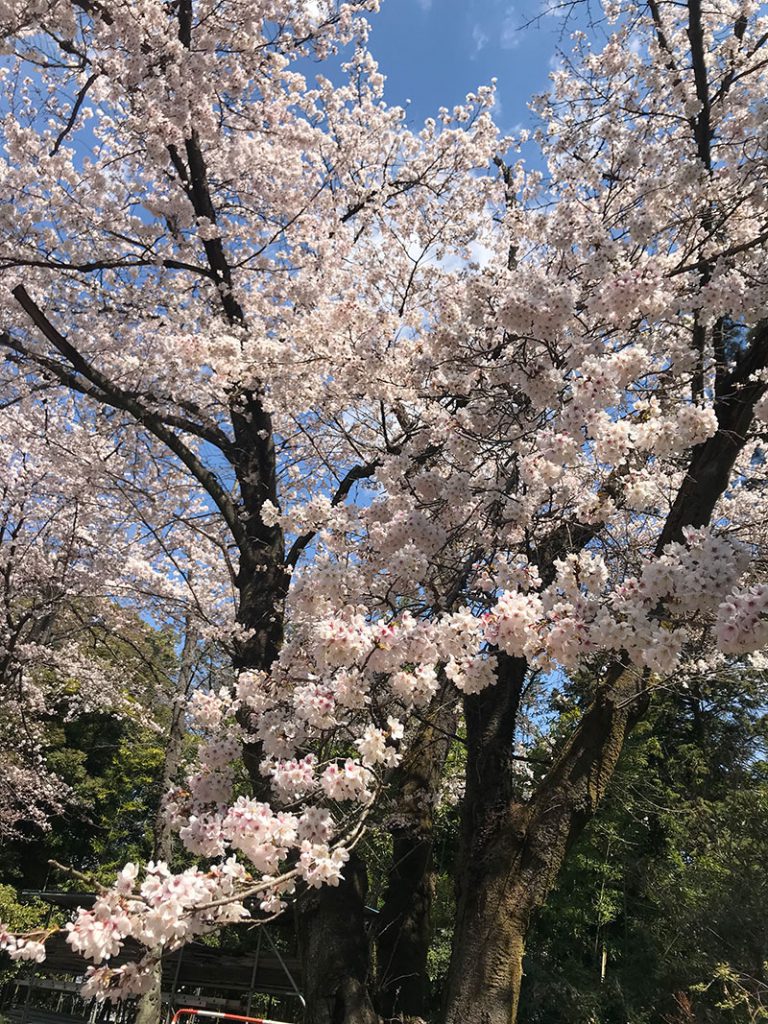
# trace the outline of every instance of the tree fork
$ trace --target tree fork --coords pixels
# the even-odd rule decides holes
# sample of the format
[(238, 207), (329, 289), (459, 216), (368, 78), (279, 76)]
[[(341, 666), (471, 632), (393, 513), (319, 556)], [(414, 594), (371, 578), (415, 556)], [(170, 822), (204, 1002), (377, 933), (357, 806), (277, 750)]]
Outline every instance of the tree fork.
[[(524, 944), (533, 917), (551, 892), (570, 846), (594, 814), (611, 779), (628, 732), (642, 716), (648, 701), (635, 672), (615, 668), (532, 799), (526, 802), (515, 796), (508, 765), (500, 754), (508, 745), (515, 690), (494, 687), (496, 714), (486, 716), (479, 744), (477, 729), (471, 730), (467, 770), (467, 796), (464, 813), (456, 929), (445, 1004), (445, 1024), (515, 1024), (523, 975)], [(525, 674), (524, 662), (515, 667), (520, 687)], [(497, 755), (486, 755), (482, 743), (496, 747)]]

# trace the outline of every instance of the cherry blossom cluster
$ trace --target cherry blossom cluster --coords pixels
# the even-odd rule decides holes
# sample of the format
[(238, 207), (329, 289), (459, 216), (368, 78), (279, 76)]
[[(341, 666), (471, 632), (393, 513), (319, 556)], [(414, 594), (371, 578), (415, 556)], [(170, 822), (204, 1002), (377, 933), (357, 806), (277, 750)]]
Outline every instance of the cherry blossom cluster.
[[(245, 868), (233, 856), (206, 872), (193, 867), (175, 875), (164, 862), (149, 862), (139, 884), (139, 867), (129, 863), (121, 870), (113, 890), (100, 895), (91, 909), (79, 909), (75, 920), (66, 925), (68, 944), (86, 958), (98, 963), (118, 953), (126, 937), (131, 936), (150, 949), (160, 946), (173, 948), (195, 934), (203, 934), (222, 914), (229, 920), (238, 920), (248, 915), (244, 907), (236, 901), (227, 901), (247, 879)], [(206, 910), (206, 906), (223, 900), (223, 905)]]
[[(746, 547), (706, 530), (687, 529), (684, 543), (669, 544), (660, 556), (648, 561), (639, 576), (626, 578), (619, 586), (609, 589), (609, 569), (601, 555), (587, 551), (556, 561), (557, 575), (551, 586), (539, 593), (504, 592), (486, 617), (485, 638), (514, 657), (524, 657), (545, 667), (552, 663), (571, 670), (601, 652), (627, 653), (636, 665), (667, 675), (677, 668), (688, 633), (686, 627), (697, 621), (718, 620), (718, 635), (723, 653), (758, 649), (766, 642), (761, 620), (761, 596), (756, 592), (743, 599), (736, 594), (722, 605), (722, 594), (737, 586), (750, 561)], [(755, 614), (744, 614), (750, 597)]]
[(30, 937), (19, 937), (9, 932), (4, 926), (0, 925), (0, 950), (4, 951), (13, 959), (19, 961), (30, 961), (40, 963), (44, 961), (46, 954), (45, 943)]
[[(148, 950), (140, 966), (130, 964), (116, 970), (107, 965), (88, 970), (86, 991), (104, 998), (117, 999), (140, 993), (147, 984), (147, 976), (152, 964), (162, 953), (176, 948), (193, 937), (207, 933), (226, 923), (233, 923), (249, 917), (249, 912), (238, 899), (239, 893), (249, 891), (250, 876), (234, 856), (206, 871), (191, 868), (174, 875), (164, 862), (148, 863), (141, 879), (138, 865), (128, 863), (121, 871), (113, 888), (102, 891), (91, 909), (80, 908), (74, 919), (65, 926), (68, 945), (86, 959), (100, 964), (119, 954), (127, 938), (134, 938)], [(45, 956), (44, 943), (17, 938), (0, 929), (0, 943), (13, 959), (42, 961)]]
[(720, 648), (726, 653), (741, 654), (768, 647), (768, 587), (764, 584), (757, 584), (745, 590), (736, 590), (719, 606), (717, 622), (717, 637)]

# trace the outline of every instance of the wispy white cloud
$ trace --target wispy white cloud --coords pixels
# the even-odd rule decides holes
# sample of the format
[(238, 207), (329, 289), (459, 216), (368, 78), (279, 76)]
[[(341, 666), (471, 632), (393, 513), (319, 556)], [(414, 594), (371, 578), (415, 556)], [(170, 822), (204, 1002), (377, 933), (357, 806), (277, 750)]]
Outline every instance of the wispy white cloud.
[(416, 0), (417, 3), (421, 10), (427, 12), (431, 10), (432, 6), (433, 0)]
[(539, 14), (546, 17), (559, 18), (565, 18), (569, 11), (568, 6), (555, 0), (541, 0), (539, 10)]
[(639, 34), (633, 33), (630, 37), (628, 43), (628, 48), (631, 53), (636, 56), (639, 56), (643, 51), (644, 46), (643, 41)]
[(317, 25), (329, 16), (328, 4), (322, 0), (307, 0), (305, 7), (306, 12), (312, 24)]
[(500, 47), (505, 50), (510, 50), (515, 48), (519, 45), (521, 37), (520, 26), (518, 17), (515, 13), (514, 7), (510, 5), (505, 10), (500, 29), (499, 42)]
[[(497, 257), (496, 252), (483, 243), (475, 240), (469, 244), (469, 260), (477, 264), (480, 268), (484, 268), (492, 263)], [(467, 260), (454, 253), (449, 253), (440, 260), (432, 258), (428, 261), (428, 265), (439, 267), (445, 271), (454, 273), (464, 270), (467, 266)]]
[[(521, 38), (519, 17), (516, 13), (514, 5), (496, 2), (483, 8), (490, 16), (482, 20), (476, 20), (472, 25), (470, 34), (472, 46), (470, 56), (475, 59), (481, 51), (490, 46), (494, 49), (511, 50), (517, 47), (520, 43)], [(491, 14), (490, 8), (495, 8)], [(477, 6), (473, 4), (476, 10)]]
[(482, 51), (489, 41), (489, 37), (480, 23), (475, 23), (472, 28), (471, 36), (473, 45), (473, 50), (471, 56), (476, 57)]

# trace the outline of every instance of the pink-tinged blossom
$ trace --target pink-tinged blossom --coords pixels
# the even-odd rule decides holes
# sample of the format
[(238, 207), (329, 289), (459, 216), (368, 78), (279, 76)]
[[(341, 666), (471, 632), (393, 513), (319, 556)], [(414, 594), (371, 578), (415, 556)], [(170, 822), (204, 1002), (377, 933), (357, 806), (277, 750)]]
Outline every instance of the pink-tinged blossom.
[(116, 1002), (138, 996), (148, 991), (152, 983), (152, 971), (150, 965), (140, 965), (129, 963), (119, 968), (101, 967), (89, 967), (86, 972), (85, 981), (81, 989), (82, 996), (86, 999), (94, 998), (100, 1001), (106, 1000)]
[(354, 742), (361, 756), (362, 764), (366, 767), (370, 768), (380, 764), (391, 768), (398, 763), (399, 757), (396, 749), (387, 743), (387, 733), (373, 726), (367, 726), (363, 736)]
[(768, 586), (761, 584), (753, 586), (746, 590), (735, 591), (719, 606), (717, 618), (717, 639), (721, 650), (729, 654), (742, 654), (768, 647)]
[(304, 796), (316, 786), (316, 757), (308, 753), (304, 758), (275, 762), (270, 769), (274, 791), (283, 800), (291, 802)]
[(489, 642), (496, 644), (509, 655), (515, 657), (522, 657), (531, 652), (535, 652), (540, 642), (537, 629), (542, 617), (541, 600), (535, 595), (507, 592), (501, 596), (493, 609), (487, 616), (485, 626), (485, 635)]
[(315, 844), (305, 839), (301, 845), (301, 852), (299, 860), (299, 873), (310, 888), (319, 888), (324, 885), (337, 886), (343, 877), (343, 868), (349, 857), (349, 853), (340, 847), (331, 851), (326, 844)]
[(9, 932), (7, 928), (0, 923), (0, 950), (6, 952), (12, 960), (21, 961), (31, 961), (39, 964), (44, 961), (46, 953), (44, 943), (31, 938), (19, 937)]
[(371, 634), (364, 617), (358, 613), (352, 613), (317, 624), (315, 634), (324, 663), (332, 667), (352, 665), (371, 649), (375, 639)]
[(430, 664), (417, 664), (412, 671), (400, 671), (393, 673), (390, 679), (390, 685), (395, 695), (407, 705), (425, 706), (436, 692), (438, 687), (438, 678), (435, 666)]
[(122, 948), (124, 939), (132, 933), (132, 921), (117, 901), (99, 898), (91, 909), (80, 908), (74, 921), (65, 926), (68, 933), (67, 941), (74, 951), (80, 953), (86, 958), (98, 963), (118, 954)]
[(326, 795), (331, 799), (341, 801), (353, 801), (364, 804), (368, 802), (372, 795), (370, 785), (372, 780), (370, 772), (360, 763), (352, 759), (348, 759), (342, 763), (334, 762), (326, 767), (320, 777), (321, 786)]
[(229, 810), (222, 823), (222, 830), (232, 847), (245, 854), (258, 872), (265, 874), (276, 874), (279, 863), (287, 854), (288, 848), (296, 839), (296, 823), (293, 817), (274, 813), (270, 805), (241, 796)]
[(334, 829), (334, 821), (329, 811), (325, 808), (317, 806), (306, 806), (298, 819), (298, 835), (301, 840), (307, 840), (314, 844), (327, 842), (332, 836)]

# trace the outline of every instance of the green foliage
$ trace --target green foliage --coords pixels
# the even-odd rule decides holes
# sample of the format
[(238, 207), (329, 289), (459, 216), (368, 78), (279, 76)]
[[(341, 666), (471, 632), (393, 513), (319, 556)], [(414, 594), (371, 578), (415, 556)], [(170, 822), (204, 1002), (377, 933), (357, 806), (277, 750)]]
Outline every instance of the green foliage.
[(164, 753), (164, 735), (139, 724), (103, 715), (87, 715), (70, 722), (52, 726), (49, 735), (48, 762), (65, 784), (71, 788), (72, 796), (64, 813), (54, 819), (48, 832), (29, 832), (24, 840), (7, 844), (3, 850), (0, 877), (22, 889), (68, 888), (70, 883), (64, 875), (53, 876), (48, 862), (52, 859), (82, 871), (92, 873), (103, 883), (113, 880), (116, 869), (127, 860), (150, 856), (152, 847), (152, 827), (160, 797), (160, 782)]
[(553, 895), (539, 917), (528, 945), (521, 1019), (530, 1024), (729, 1024), (760, 1019), (749, 1015), (734, 983), (724, 997), (723, 961), (736, 978), (752, 979), (752, 992), (766, 982), (765, 963), (768, 954), (768, 767), (765, 758), (768, 735), (763, 678), (743, 676), (720, 679), (667, 699), (661, 698), (628, 744), (604, 807), (572, 851)]
[[(732, 1019), (749, 1024), (757, 1024), (768, 1019), (768, 985), (763, 979), (740, 973), (727, 964), (717, 964), (714, 975), (710, 983), (693, 986), (693, 991), (704, 993), (715, 993), (717, 997), (714, 1005), (718, 1009), (730, 1013)], [(768, 975), (768, 962), (762, 966), (764, 976)]]
[[(0, 921), (11, 931), (27, 932), (32, 931), (44, 925), (48, 919), (50, 908), (42, 902), (37, 900), (25, 901), (20, 901), (18, 892), (12, 885), (0, 884)], [(22, 964), (13, 962), (4, 954), (0, 953), (0, 984), (23, 969)], [(0, 1024), (4, 1023), (0, 1016)]]
[(30, 826), (20, 840), (7, 842), (0, 850), (0, 880), (18, 889), (69, 888), (72, 882), (64, 875), (51, 873), (50, 859), (93, 875), (103, 882), (112, 882), (116, 869), (128, 860), (151, 856), (153, 824), (161, 796), (161, 778), (176, 666), (173, 637), (138, 620), (122, 637), (93, 635), (94, 655), (125, 680), (129, 711), (118, 716), (99, 712), (63, 719), (52, 709), (46, 728), (46, 760), (49, 768), (71, 792), (64, 812), (54, 819), (48, 832)]
[[(435, 818), (435, 838), (434, 855), (436, 872), (434, 897), (433, 936), (428, 961), (428, 970), (434, 993), (434, 1003), (437, 1010), (443, 982), (447, 974), (450, 960), (452, 935), (455, 916), (455, 892), (454, 879), (456, 855), (459, 847), (460, 833), (460, 803), (452, 798), (438, 807)], [(446, 776), (450, 790), (452, 778), (459, 778), (464, 769), (465, 753), (462, 744), (454, 744), (446, 765)]]
[(12, 885), (0, 884), (0, 920), (12, 931), (26, 931), (34, 929), (44, 924), (48, 909), (46, 905), (39, 901), (30, 901), (20, 902), (16, 891)]

